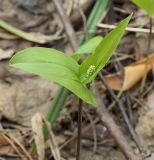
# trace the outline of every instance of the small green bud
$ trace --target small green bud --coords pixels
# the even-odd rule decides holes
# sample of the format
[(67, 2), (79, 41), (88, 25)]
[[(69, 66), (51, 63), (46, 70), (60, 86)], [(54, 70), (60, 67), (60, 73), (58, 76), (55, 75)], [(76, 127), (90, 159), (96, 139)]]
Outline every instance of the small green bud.
[(94, 73), (96, 69), (95, 65), (90, 65), (86, 73), (86, 77), (88, 78), (89, 77)]
[(96, 69), (95, 65), (90, 65), (85, 74), (83, 74), (80, 76), (81, 82), (83, 82), (89, 78), (89, 77), (93, 75), (96, 70)]

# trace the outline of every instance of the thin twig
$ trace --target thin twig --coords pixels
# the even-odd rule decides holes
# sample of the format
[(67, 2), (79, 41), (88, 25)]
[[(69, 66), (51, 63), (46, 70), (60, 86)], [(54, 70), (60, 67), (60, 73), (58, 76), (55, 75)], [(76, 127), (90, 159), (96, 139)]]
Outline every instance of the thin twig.
[(90, 121), (91, 127), (93, 134), (94, 142), (93, 151), (93, 155), (94, 155), (97, 149), (97, 137), (95, 125), (94, 126), (93, 121), (91, 116), (84, 108), (83, 110), (85, 113), (89, 121)]
[(130, 121), (133, 127), (134, 125), (134, 121), (132, 109), (130, 97), (128, 92), (125, 93), (125, 94), (127, 106), (129, 107), (127, 107), (128, 109), (128, 113)]
[(106, 127), (110, 133), (111, 135), (114, 139), (123, 153), (127, 159), (132, 160), (139, 160), (140, 158), (139, 156), (134, 153), (132, 148), (131, 147), (128, 143), (125, 137), (116, 124), (111, 116), (108, 112), (104, 105), (103, 106), (102, 100), (99, 93), (98, 92), (97, 86), (95, 85), (93, 89), (95, 94), (96, 99), (97, 97), (98, 106), (96, 110), (97, 113), (100, 118), (101, 116), (101, 119), (103, 123)]
[[(115, 105), (116, 104), (116, 100), (114, 98), (114, 100), (108, 107), (108, 111), (111, 111)], [(116, 95), (117, 99), (119, 99), (123, 93), (123, 92), (124, 91), (120, 90), (117, 95), (117, 97)]]
[(80, 160), (80, 156), (81, 146), (81, 135), (82, 121), (82, 101), (83, 100), (79, 99), (78, 112), (78, 134), (77, 141), (78, 139), (77, 144), (77, 153), (76, 160)]
[(148, 42), (146, 56), (146, 60), (145, 71), (144, 76), (141, 83), (141, 90), (140, 88), (141, 94), (143, 92), (146, 80), (148, 72), (148, 63), (149, 57), (148, 56), (151, 50), (152, 35), (152, 19), (150, 16), (149, 19), (150, 29), (148, 37)]
[(4, 134), (2, 135), (5, 140), (9, 143), (14, 150), (21, 158), (22, 160), (24, 157), (21, 153), (17, 147), (14, 143), (15, 142), (11, 142), (13, 141), (6, 135)]
[[(125, 31), (126, 29), (126, 31), (135, 32), (145, 33), (149, 33), (151, 31), (149, 29), (143, 28), (138, 28), (130, 27), (126, 27)], [(102, 28), (113, 29), (117, 27), (115, 25), (103, 24), (99, 23), (98, 22), (97, 27)], [(151, 33), (154, 33), (154, 30), (152, 30)]]
[(124, 108), (122, 102), (118, 99), (113, 91), (107, 83), (105, 79), (102, 75), (103, 74), (99, 74), (100, 77), (103, 83), (108, 90), (111, 95), (115, 100), (118, 105), (121, 112), (124, 118), (125, 122), (127, 125), (130, 133), (137, 146), (140, 151), (142, 151), (142, 147), (141, 142), (140, 142), (138, 137), (133, 128), (131, 124)]
[[(99, 119), (97, 117), (96, 119), (91, 122), (93, 123), (85, 126), (86, 127), (82, 127), (83, 129), (82, 130), (82, 134), (89, 130), (91, 127), (91, 125), (93, 125), (97, 123), (98, 123)], [(74, 133), (72, 137), (70, 138), (63, 144), (58, 148), (62, 149), (63, 148), (77, 137), (77, 133), (78, 132)]]
[(150, 53), (151, 48), (152, 34), (153, 30), (152, 29), (152, 18), (151, 17), (149, 18), (150, 30), (148, 40), (148, 41), (147, 53)]
[(26, 156), (28, 160), (33, 160), (33, 159), (26, 149), (25, 148), (17, 139), (10, 135), (8, 136), (20, 147), (25, 154), (25, 156)]
[(88, 34), (87, 21), (86, 17), (80, 5), (80, 0), (73, 0), (76, 2), (77, 6), (78, 9), (81, 16), (83, 22), (84, 36), (85, 40), (89, 39), (88, 38)]
[(68, 36), (68, 40), (70, 43), (73, 50), (74, 51), (79, 47), (76, 37), (74, 30), (67, 15), (66, 14), (61, 2), (61, 0), (52, 0), (57, 10), (63, 24), (67, 35)]

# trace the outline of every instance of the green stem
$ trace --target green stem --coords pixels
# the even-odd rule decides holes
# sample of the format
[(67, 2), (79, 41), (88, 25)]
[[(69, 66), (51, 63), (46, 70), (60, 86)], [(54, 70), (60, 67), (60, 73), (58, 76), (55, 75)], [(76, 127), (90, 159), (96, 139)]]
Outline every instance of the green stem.
[(82, 126), (82, 101), (83, 100), (79, 99), (78, 112), (78, 130), (77, 145), (77, 153), (76, 160), (80, 160), (80, 158), (81, 152), (80, 154), (81, 150), (81, 140)]

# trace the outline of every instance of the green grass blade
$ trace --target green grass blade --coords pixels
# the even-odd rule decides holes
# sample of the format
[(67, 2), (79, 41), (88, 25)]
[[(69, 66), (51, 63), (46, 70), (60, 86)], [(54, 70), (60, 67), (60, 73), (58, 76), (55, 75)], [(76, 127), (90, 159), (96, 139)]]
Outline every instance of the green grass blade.
[[(65, 101), (69, 93), (70, 93), (69, 90), (65, 89), (67, 88), (61, 87), (60, 87), (52, 102), (50, 109), (47, 114), (47, 120), (53, 125), (55, 122), (57, 118), (58, 117), (61, 110), (61, 108), (64, 104), (64, 100)], [(48, 134), (48, 130), (46, 126), (44, 126), (44, 132), (45, 138), (46, 138)]]
[[(88, 38), (91, 38), (95, 35), (96, 31), (96, 26), (99, 21), (103, 16), (104, 14), (105, 16), (106, 9), (109, 2), (109, 0), (97, 0), (90, 14), (87, 22)], [(82, 45), (83, 44), (85, 40), (83, 35), (81, 35), (80, 38), (80, 45)]]
[(87, 26), (89, 31), (92, 31), (90, 30), (95, 31), (96, 29), (96, 25), (105, 12), (106, 6), (107, 8), (108, 0), (97, 0), (95, 5), (93, 9), (87, 22)]

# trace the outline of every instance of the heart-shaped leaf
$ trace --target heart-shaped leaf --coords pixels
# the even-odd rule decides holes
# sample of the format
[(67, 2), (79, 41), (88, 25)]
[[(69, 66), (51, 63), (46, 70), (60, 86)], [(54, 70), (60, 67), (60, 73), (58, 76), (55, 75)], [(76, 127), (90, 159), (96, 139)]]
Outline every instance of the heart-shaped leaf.
[(93, 53), (86, 58), (84, 62), (80, 65), (79, 72), (80, 72), (80, 76), (82, 83), (88, 83), (92, 81), (98, 73), (105, 65), (109, 59), (119, 43), (126, 28), (132, 16), (132, 14), (125, 19), (119, 23), (117, 27), (113, 30), (106, 36), (103, 39), (99, 44)]
[(65, 87), (71, 91), (86, 102), (95, 106), (96, 102), (94, 98), (88, 89), (80, 82), (79, 73), (79, 66), (75, 60), (71, 57), (68, 56), (61, 52), (54, 49), (37, 47), (32, 47), (34, 48), (29, 48), (18, 52), (15, 56), (14, 55), (10, 61), (11, 66), (23, 69), (24, 70), (41, 76), (49, 80), (51, 80)]
[(154, 0), (132, 0), (135, 4), (146, 11), (149, 15), (150, 16), (154, 16)]

